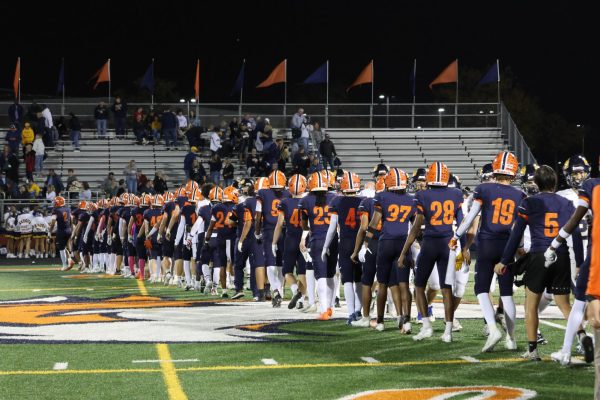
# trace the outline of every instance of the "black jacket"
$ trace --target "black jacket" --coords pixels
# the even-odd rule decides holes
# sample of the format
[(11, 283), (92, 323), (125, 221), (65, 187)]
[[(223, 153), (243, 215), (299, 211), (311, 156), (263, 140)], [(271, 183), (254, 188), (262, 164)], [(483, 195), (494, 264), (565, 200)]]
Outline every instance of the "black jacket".
[(330, 158), (337, 155), (334, 144), (329, 139), (325, 139), (320, 145), (319, 150), (320, 154), (326, 158)]
[(108, 113), (109, 111), (107, 107), (98, 105), (95, 109), (94, 112), (94, 116), (96, 120), (104, 120), (108, 119)]

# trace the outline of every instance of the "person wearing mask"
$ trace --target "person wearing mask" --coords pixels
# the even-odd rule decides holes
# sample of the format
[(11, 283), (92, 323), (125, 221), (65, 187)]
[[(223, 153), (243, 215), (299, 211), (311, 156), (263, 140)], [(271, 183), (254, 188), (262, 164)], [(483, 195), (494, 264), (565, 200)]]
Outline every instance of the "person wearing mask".
[(105, 103), (102, 101), (94, 108), (94, 116), (96, 123), (96, 130), (97, 138), (105, 138), (107, 130), (107, 123), (108, 115), (109, 111)]

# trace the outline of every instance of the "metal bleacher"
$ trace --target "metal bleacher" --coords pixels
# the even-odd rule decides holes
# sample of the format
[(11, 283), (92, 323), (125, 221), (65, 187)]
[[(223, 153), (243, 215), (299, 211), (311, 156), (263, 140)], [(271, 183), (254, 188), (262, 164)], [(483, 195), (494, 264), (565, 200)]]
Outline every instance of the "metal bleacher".
[(354, 129), (332, 129), (328, 130), (336, 147), (339, 156), (342, 161), (342, 168), (356, 172), (364, 179), (370, 178), (373, 167), (380, 162), (403, 169), (409, 174), (419, 167), (425, 167), (434, 161), (441, 161), (447, 164), (451, 172), (459, 176), (463, 184), (472, 187), (478, 183), (477, 170), (484, 164), (490, 162), (499, 151), (507, 148), (500, 129), (445, 129), (441, 130), (437, 129)]

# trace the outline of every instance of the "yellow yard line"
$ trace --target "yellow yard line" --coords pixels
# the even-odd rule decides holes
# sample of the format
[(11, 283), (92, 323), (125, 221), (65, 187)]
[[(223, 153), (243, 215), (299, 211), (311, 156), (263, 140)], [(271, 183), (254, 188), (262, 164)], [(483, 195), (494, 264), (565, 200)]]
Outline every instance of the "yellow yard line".
[(148, 292), (146, 288), (143, 280), (135, 280), (137, 281), (137, 285), (140, 291), (140, 292), (143, 296), (147, 296), (148, 294)]
[(163, 362), (160, 363), (163, 379), (167, 387), (168, 396), (169, 400), (187, 400), (187, 397), (182, 388), (176, 370), (174, 363), (170, 361), (172, 358), (167, 344), (162, 344), (158, 343), (156, 347), (158, 355), (158, 359)]
[[(418, 366), (433, 365), (448, 365), (465, 364), (472, 365), (500, 363), (513, 363), (524, 362), (526, 359), (518, 358), (501, 358), (495, 359), (481, 360), (476, 364), (460, 359), (421, 361), (388, 362), (372, 363), (361, 362), (351, 363), (323, 363), (301, 364), (256, 365), (230, 365), (197, 367), (175, 368), (173, 363), (161, 362), (161, 369), (103, 369), (81, 370), (28, 370), (0, 371), (0, 376), (13, 375), (28, 375), (95, 374), (136, 373), (154, 373), (161, 372), (165, 375), (164, 364), (170, 365), (171, 372), (199, 372), (222, 371), (264, 370), (271, 369), (300, 369), (323, 368), (367, 368), (390, 367)], [(158, 354), (161, 360), (170, 360), (171, 356), (167, 349), (167, 354)], [(163, 344), (157, 344), (157, 350), (162, 346), (167, 346)], [(547, 358), (544, 360), (548, 361), (551, 359)]]

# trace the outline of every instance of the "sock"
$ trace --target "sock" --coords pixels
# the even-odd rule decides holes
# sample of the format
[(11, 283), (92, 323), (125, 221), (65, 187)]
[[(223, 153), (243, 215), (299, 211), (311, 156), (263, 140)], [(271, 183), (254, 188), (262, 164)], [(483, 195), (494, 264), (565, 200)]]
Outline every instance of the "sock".
[(325, 308), (332, 308), (335, 301), (335, 294), (334, 290), (335, 286), (335, 279), (333, 278), (326, 278), (327, 286), (327, 292), (326, 303), (327, 307)]
[(423, 329), (432, 329), (431, 320), (430, 322), (429, 318), (428, 318), (424, 317), (426, 318), (422, 318)]
[(220, 278), (220, 272), (221, 268), (220, 267), (218, 268), (214, 267), (213, 270), (213, 282), (216, 288), (217, 287), (219, 286)]
[(129, 269), (132, 275), (136, 274), (135, 273), (135, 257), (133, 256), (128, 256), (128, 263)]
[(344, 294), (346, 301), (347, 305), (348, 313), (351, 314), (354, 312), (355, 304), (355, 300), (353, 283), (351, 282), (347, 282), (343, 284), (344, 290)]
[(185, 261), (184, 259), (183, 264), (184, 273), (185, 275), (186, 285), (189, 286), (191, 285), (191, 278), (190, 261)]
[(490, 330), (497, 329), (495, 318), (495, 312), (488, 293), (481, 293), (477, 295), (478, 300), (488, 327)]
[[(386, 300), (388, 308), (388, 312), (393, 315), (393, 311), (395, 310), (395, 305), (393, 301), (393, 297), (392, 294), (391, 289), (388, 288), (387, 291), (387, 295)], [(399, 315), (398, 310), (395, 311), (397, 311), (396, 314)]]
[(384, 317), (382, 316), (378, 316), (377, 319), (377, 324), (381, 324), (379, 323), (383, 324), (384, 322)]
[(93, 268), (97, 268), (98, 266), (98, 254), (93, 254), (92, 259), (92, 264)]
[(284, 294), (284, 289), (285, 279), (283, 274), (283, 270), (282, 266), (276, 266), (277, 277), (279, 284), (280, 292), (283, 297)]
[(566, 354), (570, 354), (575, 334), (578, 330), (580, 325), (583, 320), (586, 303), (575, 299), (574, 303), (570, 312), (564, 337), (563, 343), (562, 352)]
[(337, 273), (333, 278), (334, 285), (333, 290), (333, 294), (332, 303), (333, 305), (335, 301), (335, 297), (340, 298), (340, 277)]
[(451, 321), (446, 321), (445, 324), (445, 330), (444, 334), (447, 335), (451, 335), (452, 333), (452, 328), (453, 322)]
[(327, 311), (328, 305), (328, 301), (326, 301), (328, 294), (327, 282), (327, 278), (319, 278), (317, 281), (317, 291), (320, 302), (319, 310), (321, 313)]
[(315, 304), (315, 288), (316, 284), (314, 274), (314, 270), (306, 270), (307, 293), (307, 294), (309, 306)]
[(63, 248), (63, 250), (60, 250), (60, 256), (62, 263), (63, 267), (66, 267), (67, 265), (67, 259), (66, 252)]
[(210, 269), (209, 265), (205, 264), (203, 264), (202, 267), (202, 272), (204, 276), (205, 280), (207, 284), (211, 282), (212, 282), (211, 270)]
[(536, 350), (537, 348), (537, 341), (529, 341), (528, 344), (528, 350), (530, 353)]
[(290, 287), (292, 294), (292, 296), (295, 296), (297, 294), (298, 290), (298, 285), (294, 283)]
[(140, 275), (143, 278), (141, 279), (145, 279), (145, 264), (146, 260), (144, 259), (139, 259), (138, 262), (138, 264)]
[(501, 296), (503, 304), (504, 313), (507, 332), (511, 340), (514, 340), (514, 334), (516, 314), (516, 307), (512, 296)]
[(274, 292), (276, 290), (280, 292), (280, 284), (278, 280), (278, 275), (275, 266), (267, 266), (266, 270), (268, 279), (271, 286), (271, 288)]
[(355, 301), (354, 299), (355, 305), (354, 312), (360, 312), (362, 309), (362, 284), (359, 282), (355, 282), (354, 285), (354, 293)]

